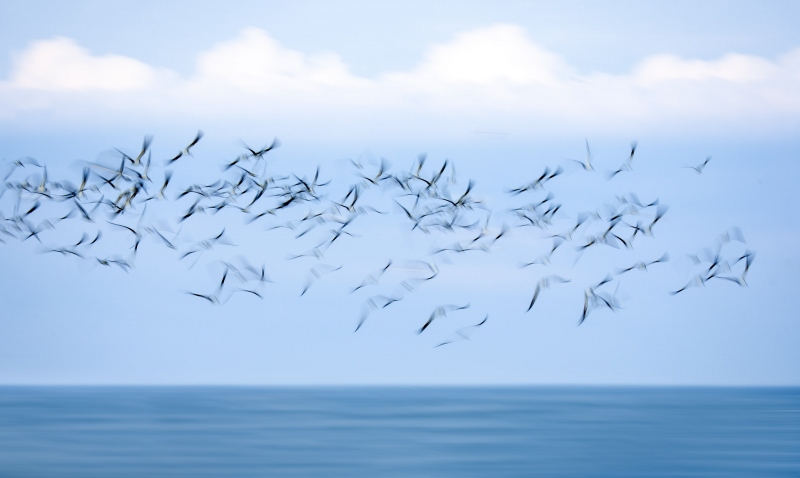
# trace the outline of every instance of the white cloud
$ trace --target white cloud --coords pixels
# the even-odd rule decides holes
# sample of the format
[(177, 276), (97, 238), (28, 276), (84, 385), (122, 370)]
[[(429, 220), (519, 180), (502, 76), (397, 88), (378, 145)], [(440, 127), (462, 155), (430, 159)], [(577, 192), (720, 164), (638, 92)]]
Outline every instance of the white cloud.
[(335, 52), (309, 54), (286, 47), (261, 29), (246, 28), (235, 38), (198, 54), (194, 73), (188, 77), (158, 69), (134, 59), (115, 55), (94, 56), (67, 38), (36, 42), (17, 56), (8, 82), (0, 82), (0, 116), (9, 121), (37, 110), (53, 121), (127, 121), (137, 117), (143, 121), (185, 121), (211, 129), (216, 123), (236, 126), (264, 118), (313, 135), (335, 127), (336, 133), (362, 137), (366, 134), (439, 135), (478, 129), (513, 131), (575, 132), (625, 130), (634, 134), (644, 126), (664, 132), (704, 134), (711, 130), (740, 133), (777, 128), (791, 133), (800, 122), (800, 48), (775, 59), (730, 53), (709, 61), (686, 59), (671, 55), (645, 57), (626, 74), (597, 72), (580, 76), (559, 56), (532, 42), (519, 26), (495, 25), (455, 35), (449, 42), (429, 46), (417, 67), (368, 78), (356, 76)]
[(347, 86), (359, 83), (359, 79), (351, 75), (346, 66), (336, 54), (330, 53), (310, 56), (283, 46), (264, 31), (256, 28), (248, 28), (243, 30), (238, 38), (218, 45), (198, 57), (195, 81), (209, 85), (238, 88), (248, 92), (269, 92), (279, 88), (292, 88), (301, 85), (315, 84), (333, 86)]
[(97, 90), (121, 91), (142, 89), (152, 85), (155, 79), (155, 69), (144, 63), (127, 57), (116, 55), (93, 56), (86, 50), (68, 38), (59, 37), (54, 39), (34, 42), (16, 58), (10, 80), (16, 86), (26, 89), (76, 91)]
[(486, 86), (499, 85), (521, 85), (535, 83), (552, 86), (568, 75), (569, 69), (564, 61), (558, 56), (540, 47), (529, 40), (522, 28), (512, 25), (496, 25), (459, 34), (451, 42), (430, 47), (424, 62), (413, 71), (386, 75), (391, 79), (416, 84), (428, 84), (435, 82), (450, 84), (477, 84)]
[(748, 55), (734, 54), (727, 54), (718, 60), (711, 61), (693, 60), (685, 60), (673, 55), (660, 55), (648, 58), (639, 64), (635, 69), (633, 74), (639, 83), (646, 85), (653, 85), (661, 82), (682, 80), (693, 81), (721, 80), (734, 83), (746, 83), (767, 80), (780, 74), (779, 66), (762, 58)]

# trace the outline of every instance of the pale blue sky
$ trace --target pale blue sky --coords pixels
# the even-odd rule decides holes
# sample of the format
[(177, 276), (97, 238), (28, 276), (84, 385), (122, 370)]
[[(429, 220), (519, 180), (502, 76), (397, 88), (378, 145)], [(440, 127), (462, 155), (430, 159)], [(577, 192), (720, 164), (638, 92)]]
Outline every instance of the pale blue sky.
[[(798, 384), (800, 325), (795, 311), (798, 223), (795, 184), (800, 176), (800, 35), (792, 23), (800, 14), (797, 3), (687, 2), (674, 5), (652, 2), (507, 2), (503, 3), (239, 2), (227, 7), (192, 3), (4, 2), (0, 9), (0, 173), (25, 155), (48, 165), (48, 179), (79, 183), (84, 161), (114, 162), (113, 147), (135, 155), (145, 135), (153, 134), (154, 183), (163, 179), (162, 159), (172, 157), (201, 129), (206, 133), (191, 157), (176, 164), (173, 192), (196, 181), (212, 182), (221, 175), (218, 165), (242, 153), (241, 140), (257, 148), (279, 137), (283, 144), (270, 155), (272, 172), (311, 177), (319, 164), (331, 199), (340, 199), (355, 179), (350, 158), (376, 171), (381, 157), (388, 158), (394, 171), (410, 171), (419, 152), (427, 152), (430, 173), (447, 158), (456, 166), (457, 182), (448, 186), (455, 197), (475, 178), (474, 196), (492, 207), (491, 233), (515, 222), (509, 208), (545, 198), (544, 191), (512, 198), (505, 191), (536, 179), (546, 166), (566, 169), (548, 188), (564, 208), (549, 229), (516, 228), (489, 253), (430, 254), (457, 241), (445, 233), (412, 234), (389, 193), (365, 192), (363, 200), (393, 214), (362, 217), (322, 262), (343, 268), (320, 278), (303, 298), (298, 296), (315, 259), (286, 260), (286, 254), (307, 252), (333, 225), (298, 239), (288, 229), (266, 230), (291, 218), (270, 218), (248, 225), (235, 213), (207, 216), (179, 231), (179, 251), (226, 228), (236, 245), (211, 250), (191, 269), (149, 235), (130, 274), (47, 252), (34, 240), (0, 243), (0, 383), (140, 383), (352, 384), (357, 383)], [(553, 243), (547, 236), (572, 226), (581, 211), (594, 210), (628, 192), (670, 205), (651, 238), (638, 238), (634, 250), (590, 249), (578, 259), (579, 241), (562, 246), (550, 266), (517, 267), (545, 253)], [(748, 242), (723, 245), (732, 261), (747, 249), (758, 252), (743, 288), (721, 279), (670, 297), (696, 273), (687, 254), (701, 253), (736, 225)], [(239, 293), (223, 306), (212, 306), (181, 291), (212, 289), (223, 269), (216, 261), (241, 257), (265, 266), (276, 283), (263, 286), (264, 301)], [(597, 310), (578, 328), (584, 289), (608, 273), (666, 253), (671, 261), (619, 276), (620, 311)], [(442, 274), (395, 305), (370, 316), (358, 334), (353, 332), (368, 296), (394, 293), (415, 267), (412, 259), (435, 261)], [(45, 244), (75, 243), (84, 229), (93, 233), (101, 226), (70, 220), (42, 234)], [(178, 233), (174, 218), (189, 206), (148, 205), (147, 222)], [(127, 233), (104, 224), (103, 253), (129, 255)], [(438, 304), (470, 302), (472, 306), (437, 320), (423, 335), (415, 333)], [(531, 312), (524, 313), (539, 279), (553, 272), (572, 280), (545, 290)], [(378, 285), (350, 295), (349, 291), (392, 258), (396, 265)], [(436, 348), (459, 328), (478, 323), (488, 313), (488, 322), (467, 339)], [(605, 174), (623, 164), (633, 140), (639, 140), (633, 170), (607, 181)], [(596, 172), (584, 172), (572, 159), (584, 159), (586, 139), (591, 146)], [(0, 202), (4, 219), (13, 216), (15, 192), (7, 190)], [(42, 173), (31, 166), (11, 178), (37, 180)], [(58, 206), (37, 212), (36, 221), (63, 211)], [(713, 157), (701, 175), (691, 170), (708, 156)], [(308, 208), (300, 207), (289, 215), (302, 218)]]

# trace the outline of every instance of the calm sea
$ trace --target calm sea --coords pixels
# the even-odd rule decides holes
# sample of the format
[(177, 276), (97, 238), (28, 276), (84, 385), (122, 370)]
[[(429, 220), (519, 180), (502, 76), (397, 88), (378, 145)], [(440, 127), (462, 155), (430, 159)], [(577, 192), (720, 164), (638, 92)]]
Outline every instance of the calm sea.
[(197, 387), (0, 387), (0, 476), (150, 477), (173, 476), (324, 476), (504, 477), (686, 476), (800, 477), (800, 388), (594, 388), (590, 387), (472, 388), (269, 388)]

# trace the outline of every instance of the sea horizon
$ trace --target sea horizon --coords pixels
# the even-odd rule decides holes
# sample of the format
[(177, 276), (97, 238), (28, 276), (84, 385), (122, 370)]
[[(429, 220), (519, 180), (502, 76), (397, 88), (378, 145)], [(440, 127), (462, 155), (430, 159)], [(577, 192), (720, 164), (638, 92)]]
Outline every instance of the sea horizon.
[(441, 384), (425, 383), (343, 383), (339, 384), (327, 383), (300, 383), (296, 384), (288, 383), (264, 384), (232, 383), (81, 383), (68, 384), (49, 383), (10, 383), (0, 385), (0, 389), (9, 388), (273, 388), (302, 389), (317, 388), (326, 389), (349, 388), (498, 388), (554, 388), (579, 389), (583, 388), (616, 389), (666, 389), (670, 388), (683, 389), (800, 389), (800, 384), (665, 384), (638, 384), (616, 383), (592, 384), (570, 383), (532, 383), (528, 384), (506, 383), (477, 384), (471, 383), (445, 383)]

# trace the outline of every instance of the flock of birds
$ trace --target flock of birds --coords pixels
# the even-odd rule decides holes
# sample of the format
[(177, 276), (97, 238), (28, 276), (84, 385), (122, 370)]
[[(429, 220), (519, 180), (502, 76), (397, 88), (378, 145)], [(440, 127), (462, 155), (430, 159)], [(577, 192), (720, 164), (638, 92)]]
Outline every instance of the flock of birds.
[[(225, 216), (220, 230), (199, 240), (189, 239), (183, 228), (190, 223), (203, 223), (224, 210), (240, 216), (245, 228), (260, 225), (265, 232), (289, 229), (297, 242), (311, 241), (308, 251), (287, 254), (281, 268), (307, 261), (313, 261), (299, 295), (305, 296), (317, 281), (342, 269), (344, 265), (324, 263), (326, 255), (336, 247), (358, 247), (360, 224), (366, 217), (397, 218), (412, 235), (436, 236), (426, 258), (402, 261), (390, 259), (374, 268), (361, 282), (348, 287), (348, 294), (368, 294), (388, 272), (396, 273), (391, 292), (366, 296), (354, 330), (360, 330), (371, 315), (407, 298), (415, 289), (441, 277), (440, 265), (478, 254), (488, 254), (515, 230), (534, 230), (548, 245), (542, 255), (519, 262), (516, 266), (545, 272), (556, 258), (576, 265), (586, 251), (608, 248), (632, 252), (639, 241), (649, 239), (669, 208), (657, 199), (642, 202), (635, 193), (626, 193), (590, 211), (567, 213), (549, 187), (571, 170), (598, 175), (587, 140), (585, 160), (568, 160), (546, 168), (529, 180), (503, 192), (513, 206), (500, 211), (500, 225), (491, 218), (499, 213), (474, 194), (475, 181), (459, 186), (454, 164), (447, 160), (432, 165), (421, 154), (407, 170), (394, 170), (384, 158), (371, 164), (350, 159), (354, 180), (338, 191), (331, 179), (324, 180), (319, 166), (312, 175), (272, 174), (270, 160), (280, 143), (277, 139), (259, 149), (244, 145), (245, 151), (219, 165), (221, 172), (212, 182), (177, 183), (174, 173), (185, 167), (188, 176), (197, 175), (192, 154), (204, 136), (200, 131), (183, 149), (165, 159), (154, 159), (149, 135), (133, 155), (116, 149), (108, 161), (84, 162), (79, 182), (52, 180), (45, 165), (30, 157), (5, 163), (0, 198), (14, 209), (1, 215), (0, 241), (36, 241), (39, 252), (57, 254), (128, 272), (134, 268), (141, 245), (146, 239), (174, 251), (177, 262), (192, 268), (209, 251), (235, 245), (229, 216)], [(743, 286), (756, 253), (746, 249), (742, 231), (734, 227), (720, 236), (715, 245), (688, 256), (695, 266), (690, 281), (670, 292), (674, 295), (716, 279)], [(184, 291), (190, 296), (218, 306), (239, 293), (263, 299), (272, 277), (265, 264), (256, 265), (241, 255), (218, 260), (219, 273), (207, 291)], [(581, 325), (595, 309), (615, 311), (622, 308), (618, 294), (621, 280), (628, 275), (670, 261), (669, 253), (629, 262), (586, 286), (581, 310), (576, 306), (577, 325)], [(530, 296), (520, 303), (520, 311), (531, 312), (547, 289), (572, 281), (559, 275), (542, 273), (531, 285)], [(468, 304), (439, 304), (415, 331), (421, 335), (438, 319), (469, 308)], [(470, 338), (490, 317), (482, 313), (483, 319), (455, 330), (439, 346)], [(616, 170), (605, 172), (608, 181), (623, 173), (632, 172), (637, 144), (632, 143), (629, 155)], [(697, 166), (686, 166), (700, 175), (710, 162), (710, 157)], [(65, 241), (76, 228), (81, 235)], [(161, 206), (162, 215), (146, 212)], [(100, 253), (103, 244), (113, 252)]]

